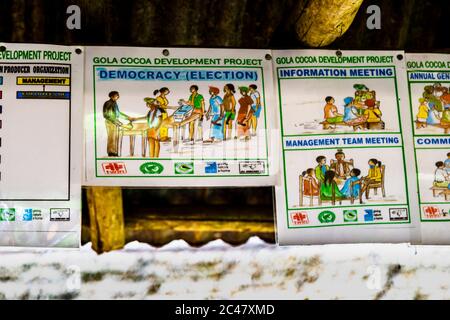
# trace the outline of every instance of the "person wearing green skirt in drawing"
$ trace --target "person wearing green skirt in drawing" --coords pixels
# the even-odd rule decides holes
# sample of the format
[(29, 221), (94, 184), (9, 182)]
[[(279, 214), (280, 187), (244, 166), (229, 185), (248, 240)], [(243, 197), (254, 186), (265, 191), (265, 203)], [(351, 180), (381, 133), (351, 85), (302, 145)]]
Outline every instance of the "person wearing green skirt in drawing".
[(320, 196), (321, 200), (341, 200), (345, 198), (345, 195), (340, 191), (338, 186), (336, 182), (336, 175), (335, 171), (331, 170), (329, 170), (325, 172), (324, 179), (320, 186)]
[(324, 107), (324, 118), (326, 122), (330, 124), (334, 124), (343, 122), (343, 115), (339, 113), (337, 108), (334, 104), (335, 100), (333, 97), (329, 96), (328, 95), (325, 99), (326, 104)]

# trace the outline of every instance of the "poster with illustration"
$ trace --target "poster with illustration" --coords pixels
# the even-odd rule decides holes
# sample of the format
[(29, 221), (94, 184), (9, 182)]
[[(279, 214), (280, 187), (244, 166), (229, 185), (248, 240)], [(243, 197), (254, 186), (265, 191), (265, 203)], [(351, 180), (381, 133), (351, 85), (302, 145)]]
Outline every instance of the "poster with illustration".
[(422, 244), (447, 244), (450, 240), (450, 135), (450, 55), (434, 54), (407, 54), (407, 69), (411, 116), (410, 120), (414, 130), (414, 141), (415, 161), (417, 168), (418, 180), (420, 213), (422, 236)]
[(279, 103), (280, 133), (281, 174), (276, 189), (278, 240), (280, 244), (305, 244), (375, 242), (417, 242), (420, 235), (418, 227), (415, 172), (409, 164), (414, 159), (411, 146), (412, 135), (407, 98), (404, 52), (383, 52), (296, 50), (292, 51), (274, 51), (275, 73)]
[(0, 245), (20, 247), (61, 247), (78, 248), (80, 243), (81, 217), (82, 109), (83, 79), (83, 54), (81, 49), (75, 47), (47, 45), (1, 43), (0, 48)]
[(270, 161), (271, 148), (269, 129), (273, 127), (275, 107), (273, 97), (272, 63), (269, 50), (247, 50), (150, 48), (88, 47), (86, 52), (85, 103), (86, 171), (85, 182), (90, 185), (122, 185), (126, 186), (173, 185), (177, 186), (226, 185), (236, 186), (273, 184), (277, 166), (276, 161)]

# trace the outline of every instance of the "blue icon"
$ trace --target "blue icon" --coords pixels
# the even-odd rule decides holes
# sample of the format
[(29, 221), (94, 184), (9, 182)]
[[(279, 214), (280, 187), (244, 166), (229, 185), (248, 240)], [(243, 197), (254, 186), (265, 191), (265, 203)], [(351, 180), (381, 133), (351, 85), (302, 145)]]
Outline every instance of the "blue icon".
[(24, 209), (23, 220), (24, 221), (32, 221), (33, 214), (33, 210), (31, 209)]
[(211, 174), (216, 173), (218, 172), (217, 163), (215, 162), (207, 162), (205, 168), (205, 173), (207, 173)]
[(0, 85), (3, 85), (3, 76), (0, 76)]
[(367, 222), (374, 221), (374, 210), (372, 209), (365, 209), (364, 220), (365, 221)]

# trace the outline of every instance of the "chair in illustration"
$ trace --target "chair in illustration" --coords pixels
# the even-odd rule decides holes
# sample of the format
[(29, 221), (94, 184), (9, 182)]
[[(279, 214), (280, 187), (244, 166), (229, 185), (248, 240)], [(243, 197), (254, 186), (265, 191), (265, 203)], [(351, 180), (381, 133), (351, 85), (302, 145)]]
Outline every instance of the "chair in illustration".
[(351, 193), (350, 201), (353, 205), (356, 199), (353, 191), (358, 185), (360, 190), (358, 195), (359, 203), (361, 204), (363, 203), (362, 199), (363, 181), (364, 180), (360, 179), (359, 180), (351, 182), (350, 187), (350, 195)]
[(381, 189), (383, 198), (386, 196), (385, 191), (385, 165), (383, 165), (380, 167), (381, 175), (381, 181), (379, 182), (374, 182), (370, 181), (366, 183), (365, 184), (365, 195), (367, 200), (369, 197), (370, 190), (372, 189), (374, 190), (374, 194), (377, 195), (378, 188), (379, 189)]
[[(334, 181), (333, 180), (331, 191), (332, 189), (332, 193), (331, 197), (327, 197), (325, 198), (323, 197), (319, 194), (318, 200), (319, 199), (318, 203), (320, 206), (325, 202), (330, 202), (333, 207), (336, 203), (336, 196), (335, 191), (337, 187), (337, 183)], [(322, 181), (321, 183), (319, 180), (319, 190), (321, 190)], [(341, 206), (342, 202), (342, 199), (339, 199), (339, 203)], [(320, 191), (319, 192), (320, 194)]]
[(313, 178), (309, 177), (304, 177), (303, 175), (299, 175), (299, 207), (303, 207), (304, 203), (304, 199), (305, 197), (310, 200), (309, 201), (309, 206), (313, 206), (313, 201), (314, 197), (318, 197), (319, 199), (319, 195), (314, 195), (313, 188)]

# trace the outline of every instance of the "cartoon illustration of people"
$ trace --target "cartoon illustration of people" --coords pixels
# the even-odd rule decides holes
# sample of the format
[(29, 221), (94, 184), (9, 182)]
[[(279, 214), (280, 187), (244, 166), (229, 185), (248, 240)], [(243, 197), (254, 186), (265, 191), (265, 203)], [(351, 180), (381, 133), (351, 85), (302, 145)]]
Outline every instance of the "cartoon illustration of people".
[[(347, 167), (342, 161), (346, 161), (344, 152), (339, 148), (335, 155), (341, 164), (334, 165), (339, 162), (331, 159), (329, 167), (327, 164), (327, 158), (323, 155), (319, 155), (316, 159), (317, 165), (314, 169), (309, 168), (302, 172), (300, 177), (301, 187), (299, 191), (300, 206), (303, 206), (303, 196), (315, 196), (315, 180), (319, 187), (319, 205), (324, 201), (332, 200), (333, 206), (335, 200), (348, 200), (353, 204), (356, 199), (362, 204), (362, 195), (366, 192), (366, 199), (369, 199), (370, 190), (374, 190), (377, 195), (377, 190), (381, 189), (383, 198), (386, 198), (384, 179), (385, 175), (384, 171), (385, 167), (379, 160), (372, 158), (368, 160), (369, 168), (368, 172), (366, 176), (361, 176), (361, 169), (353, 167), (353, 160), (350, 160)], [(343, 170), (348, 170), (348, 174), (342, 174)], [(310, 197), (310, 205), (312, 206), (312, 197)], [(449, 163), (450, 161), (450, 151), (449, 153)]]
[(338, 187), (336, 179), (337, 179), (335, 171), (331, 170), (325, 171), (323, 183), (321, 183), (320, 188), (320, 196), (322, 200), (329, 200), (333, 199), (338, 200), (344, 199), (345, 197), (341, 192)]
[(317, 165), (315, 168), (315, 175), (318, 181), (323, 182), (324, 180), (325, 173), (330, 169), (328, 165), (326, 163), (326, 157), (321, 155), (316, 158)]
[(381, 118), (382, 114), (382, 113), (377, 103), (378, 102), (373, 99), (368, 99), (364, 102), (367, 107), (368, 108), (364, 111), (364, 115), (366, 118), (366, 123), (367, 129), (384, 129), (384, 123)]
[[(345, 182), (343, 186), (340, 191), (344, 197), (348, 198), (355, 197), (353, 198), (358, 198), (360, 193), (361, 193), (361, 184), (354, 184), (355, 182), (356, 182), (360, 179), (359, 176), (361, 173), (360, 169), (354, 168), (350, 171), (350, 176)], [(352, 189), (352, 183), (353, 183), (353, 187)]]
[(325, 99), (326, 105), (325, 103), (324, 110), (324, 118), (326, 123), (330, 124), (334, 124), (338, 123), (343, 122), (343, 115), (339, 113), (337, 108), (334, 104), (335, 100), (332, 96), (327, 96)]
[(443, 108), (444, 110), (449, 109), (450, 109), (450, 93), (446, 93), (441, 96), (441, 100), (443, 104)]
[(450, 178), (449, 174), (448, 174), (443, 161), (439, 161), (435, 163), (436, 168), (434, 173), (434, 177), (433, 186), (436, 187), (448, 188), (450, 180)]
[(232, 131), (233, 125), (233, 120), (235, 119), (236, 111), (236, 101), (234, 95), (236, 91), (234, 85), (230, 83), (225, 85), (223, 90), (225, 94), (223, 98), (223, 105), (225, 113), (225, 117), (224, 119), (225, 123), (224, 128), (224, 140), (227, 140), (231, 138)]
[(450, 152), (448, 153), (447, 154), (447, 159), (445, 159), (444, 163), (447, 173), (450, 174)]
[(261, 105), (261, 98), (260, 94), (257, 90), (257, 86), (255, 84), (251, 84), (249, 87), (249, 96), (252, 98), (253, 102), (252, 107), (251, 105), (252, 111), (252, 115), (250, 120), (250, 124), (252, 131), (251, 135), (256, 137), (257, 133), (257, 126), (259, 117), (261, 113), (262, 106)]
[(339, 150), (335, 153), (335, 156), (336, 160), (332, 161), (330, 167), (330, 169), (335, 171), (338, 178), (344, 179), (348, 177), (352, 168), (351, 163), (345, 160), (345, 154), (341, 149), (337, 149)]
[(219, 96), (220, 90), (219, 88), (210, 86), (209, 89), (210, 96), (209, 103), (209, 108), (205, 115), (207, 119), (211, 118), (210, 139), (203, 141), (211, 143), (217, 141), (222, 141), (224, 138), (224, 110), (223, 101), (221, 97)]
[(450, 126), (450, 109), (448, 108), (447, 108), (443, 110), (442, 115), (440, 121), (440, 125), (445, 128), (446, 128)]
[(108, 94), (110, 99), (105, 102), (103, 106), (103, 115), (105, 122), (107, 133), (107, 153), (109, 157), (118, 157), (119, 154), (118, 149), (119, 132), (118, 128), (124, 125), (120, 120), (121, 119), (130, 121), (133, 119), (120, 111), (117, 101), (120, 96), (118, 91), (112, 91)]
[(417, 129), (426, 127), (427, 125), (427, 120), (429, 112), (429, 108), (424, 98), (420, 98), (419, 101), (420, 106), (419, 104), (418, 112), (416, 116), (416, 121), (417, 119), (416, 126)]
[(427, 119), (426, 121), (427, 125), (436, 125), (440, 123), (440, 116), (438, 111), (436, 107), (434, 102), (428, 102), (429, 109)]
[[(162, 111), (162, 120), (163, 120), (167, 119), (168, 115), (167, 110), (169, 107), (169, 102), (166, 96), (170, 93), (170, 91), (167, 87), (163, 87), (159, 89), (154, 91), (153, 93), (156, 97), (157, 95), (156, 100), (158, 101), (160, 108)], [(164, 125), (162, 125), (160, 129), (160, 140), (164, 142), (165, 141), (170, 141), (170, 137), (168, 135), (168, 127)]]
[(369, 168), (367, 176), (364, 177), (365, 183), (366, 188), (370, 186), (372, 184), (377, 184), (381, 182), (382, 180), (381, 165), (382, 165), (381, 161), (378, 160), (374, 158), (373, 158), (368, 161)]
[[(416, 129), (424, 128), (428, 126), (432, 126), (443, 129), (446, 134), (450, 133), (450, 96), (449, 89), (439, 83), (435, 83), (432, 85), (426, 85), (423, 90), (422, 97), (418, 100), (420, 101), (419, 112), (416, 118)], [(428, 113), (425, 121), (423, 120), (426, 112)], [(428, 110), (426, 111), (426, 103), (428, 106)]]
[(303, 179), (303, 194), (306, 196), (318, 196), (319, 194), (319, 186), (314, 173), (315, 172), (313, 168), (308, 168), (307, 170), (302, 173)]
[(344, 115), (343, 119), (344, 123), (350, 126), (354, 126), (356, 128), (362, 128), (362, 126), (366, 121), (366, 117), (361, 115), (360, 114), (359, 110), (355, 105), (354, 100), (355, 99), (351, 97), (347, 97), (345, 98), (344, 99)]
[(133, 120), (146, 120), (148, 126), (147, 133), (147, 137), (149, 148), (149, 158), (158, 158), (160, 153), (160, 129), (163, 121), (162, 116), (164, 114), (164, 110), (161, 108), (157, 99), (149, 97), (144, 98), (146, 105), (149, 110), (146, 116), (135, 118)]
[(367, 109), (367, 105), (366, 107), (365, 101), (371, 99), (376, 100), (376, 93), (374, 90), (370, 90), (365, 84), (354, 84), (353, 87), (356, 90), (354, 94), (354, 104), (356, 107), (359, 115), (363, 115), (365, 110)]
[[(189, 90), (190, 90), (191, 94), (187, 103), (193, 107), (193, 113), (199, 114), (199, 118), (198, 118), (193, 121), (189, 123), (189, 138), (191, 142), (198, 141), (203, 141), (203, 132), (202, 128), (203, 122), (203, 118), (205, 111), (205, 104), (204, 99), (202, 95), (198, 93), (199, 87), (196, 85), (192, 85)], [(195, 139), (195, 134), (197, 131), (197, 139)]]
[(250, 140), (250, 136), (249, 127), (250, 129), (249, 123), (253, 113), (251, 106), (254, 102), (248, 95), (249, 89), (248, 87), (243, 86), (239, 87), (240, 93), (242, 97), (238, 100), (240, 107), (238, 111), (237, 118), (237, 123), (236, 130), (237, 138), (243, 138), (246, 140)]

